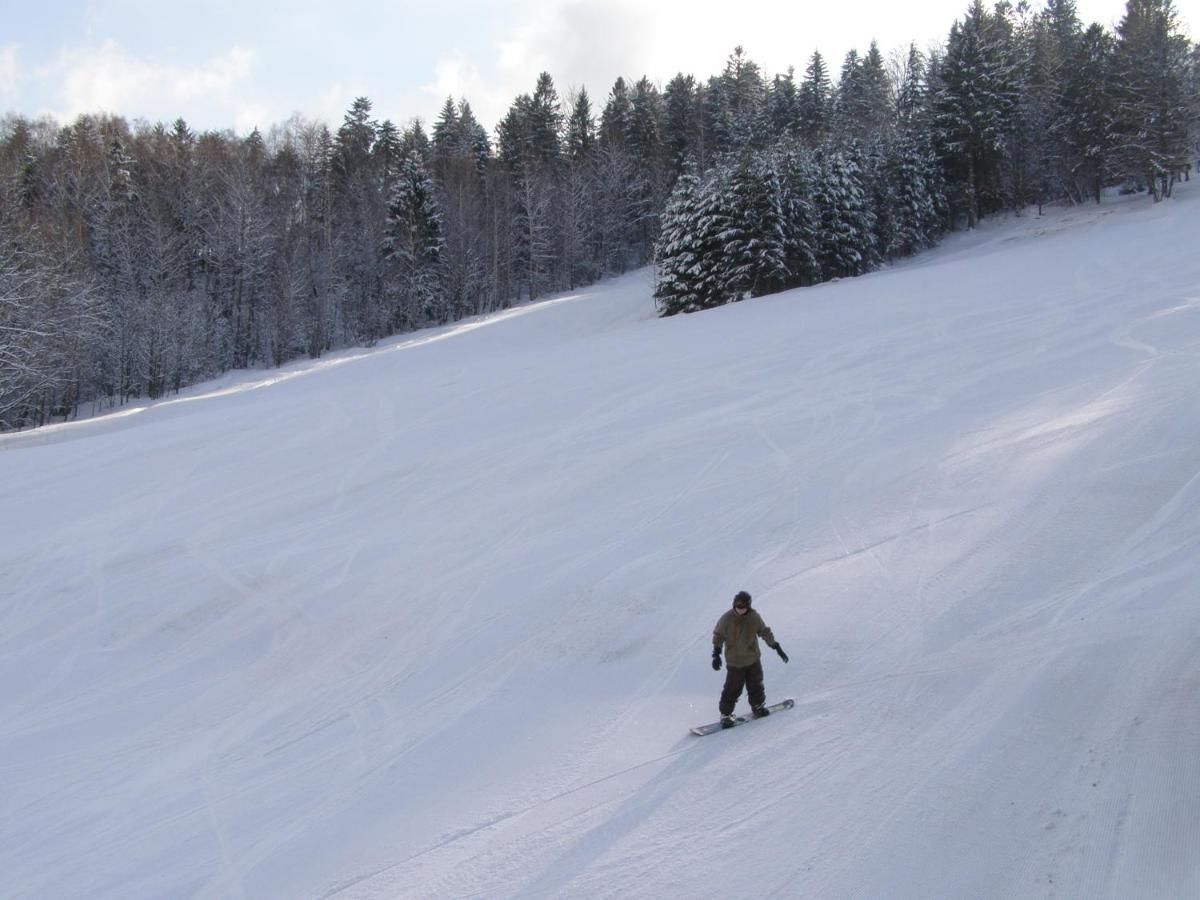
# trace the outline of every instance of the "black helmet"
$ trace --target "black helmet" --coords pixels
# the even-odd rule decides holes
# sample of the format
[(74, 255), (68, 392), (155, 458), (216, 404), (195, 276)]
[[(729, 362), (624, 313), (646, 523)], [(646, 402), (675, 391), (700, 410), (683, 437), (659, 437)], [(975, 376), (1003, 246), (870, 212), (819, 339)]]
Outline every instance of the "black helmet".
[(750, 608), (752, 603), (752, 599), (750, 594), (744, 590), (738, 592), (735, 596), (733, 602), (733, 607), (741, 607)]

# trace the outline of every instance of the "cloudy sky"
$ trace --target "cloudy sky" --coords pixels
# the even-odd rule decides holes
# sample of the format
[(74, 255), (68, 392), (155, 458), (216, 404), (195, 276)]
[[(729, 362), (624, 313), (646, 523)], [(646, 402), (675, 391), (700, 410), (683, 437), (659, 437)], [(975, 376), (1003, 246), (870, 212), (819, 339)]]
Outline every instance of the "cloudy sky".
[[(485, 126), (492, 128), (518, 93), (532, 91), (539, 71), (550, 71), (561, 94), (584, 85), (599, 107), (617, 76), (635, 79), (645, 74), (662, 85), (679, 70), (702, 77), (717, 73), (738, 43), (771, 75), (793, 64), (799, 73), (818, 48), (835, 71), (849, 48), (865, 50), (873, 38), (885, 53), (914, 41), (923, 47), (942, 40), (968, 0), (923, 0), (912, 5), (891, 0), (651, 0), (455, 0), (408, 2), (301, 0), (270, 5), (249, 0), (53, 0), (0, 0), (0, 114), (51, 115), (64, 122), (85, 111), (109, 111), (134, 119), (171, 121), (182, 115), (195, 129), (266, 129), (296, 113), (337, 125), (355, 96), (371, 97), (376, 117), (403, 123), (418, 116), (430, 122), (448, 95), (467, 98)], [(1076, 0), (1082, 19), (1114, 26), (1124, 9), (1124, 0)], [(1200, 21), (1200, 0), (1175, 0), (1190, 35)]]

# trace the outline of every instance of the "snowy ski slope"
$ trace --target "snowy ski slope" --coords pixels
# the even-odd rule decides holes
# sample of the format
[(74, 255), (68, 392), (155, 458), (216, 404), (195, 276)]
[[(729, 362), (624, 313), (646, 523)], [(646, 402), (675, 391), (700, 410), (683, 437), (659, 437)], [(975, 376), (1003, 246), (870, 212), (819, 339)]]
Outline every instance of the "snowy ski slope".
[[(28, 898), (950, 898), (1200, 897), (1200, 192), (1190, 185), (1158, 207), (1142, 198), (991, 224), (886, 272), (666, 321), (654, 318), (647, 272), (510, 312), (277, 372), (239, 374), (147, 408), (0, 439), (0, 896)], [(765, 656), (769, 700), (797, 697), (796, 710), (728, 733), (695, 739), (687, 728), (714, 718), (721, 677), (708, 666), (711, 625), (744, 587), (790, 654), (791, 664)]]

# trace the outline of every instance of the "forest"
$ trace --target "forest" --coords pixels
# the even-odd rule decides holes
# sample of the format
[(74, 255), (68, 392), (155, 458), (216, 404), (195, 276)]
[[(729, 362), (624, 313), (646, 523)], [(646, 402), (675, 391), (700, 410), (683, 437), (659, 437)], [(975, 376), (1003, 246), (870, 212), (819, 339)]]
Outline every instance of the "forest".
[(599, 102), (582, 87), (562, 94), (545, 72), (490, 131), (463, 98), (448, 98), (435, 122), (378, 120), (370, 98), (355, 98), (338, 128), (299, 117), (244, 135), (95, 113), (68, 124), (11, 114), (0, 120), (0, 430), (26, 428), (164, 396), (233, 369), (270, 367), (489, 312), (654, 263), (654, 301), (660, 316), (687, 312), (864, 272), (932, 246), (944, 235), (998, 213), (1036, 214), (1045, 203), (1098, 203), (1107, 188), (1146, 192), (1147, 202), (1165, 200), (1196, 161), (1200, 114), (1200, 48), (1185, 36), (1173, 0), (1130, 0), (1115, 31), (1080, 21), (1073, 0), (1049, 0), (1042, 6), (973, 0), (937, 47), (850, 51), (836, 68), (816, 52), (797, 70), (769, 74), (738, 46), (718, 74), (703, 79), (680, 72), (665, 85), (619, 77)]

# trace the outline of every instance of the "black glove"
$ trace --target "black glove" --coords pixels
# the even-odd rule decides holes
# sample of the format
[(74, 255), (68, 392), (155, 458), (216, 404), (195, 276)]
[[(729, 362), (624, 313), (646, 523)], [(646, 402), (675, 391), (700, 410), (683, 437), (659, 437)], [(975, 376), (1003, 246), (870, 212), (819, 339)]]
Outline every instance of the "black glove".
[(789, 662), (789, 657), (784, 651), (780, 644), (776, 644), (774, 648), (777, 653), (785, 664)]
[(714, 671), (719, 671), (721, 668), (721, 652), (720, 648), (714, 648), (712, 658), (712, 667)]

